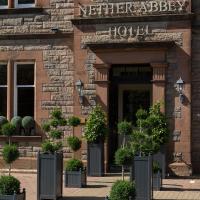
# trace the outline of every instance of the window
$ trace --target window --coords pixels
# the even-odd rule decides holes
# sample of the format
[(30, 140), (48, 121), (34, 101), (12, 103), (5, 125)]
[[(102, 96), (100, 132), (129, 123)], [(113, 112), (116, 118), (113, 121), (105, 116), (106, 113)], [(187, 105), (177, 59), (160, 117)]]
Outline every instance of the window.
[(8, 8), (8, 0), (0, 0), (0, 8)]
[(0, 63), (0, 115), (6, 116), (7, 114), (7, 64), (1, 63)]
[(14, 85), (15, 83), (14, 91), (14, 115), (23, 117), (26, 116), (33, 116), (34, 118), (34, 81), (35, 67), (34, 63), (15, 63), (14, 70)]
[(33, 7), (35, 6), (35, 0), (15, 0), (15, 7), (18, 8)]

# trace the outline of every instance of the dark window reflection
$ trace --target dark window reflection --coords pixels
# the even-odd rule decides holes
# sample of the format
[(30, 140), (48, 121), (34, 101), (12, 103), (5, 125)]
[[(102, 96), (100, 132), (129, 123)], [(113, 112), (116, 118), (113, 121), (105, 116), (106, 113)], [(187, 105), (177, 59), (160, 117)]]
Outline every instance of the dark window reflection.
[(8, 4), (8, 0), (0, 0), (0, 6), (7, 6)]
[(18, 115), (22, 117), (27, 116), (34, 116), (34, 88), (18, 88)]
[(18, 0), (18, 4), (34, 4), (35, 2), (35, 0)]
[(34, 85), (34, 64), (18, 64), (17, 67), (17, 85)]
[(0, 116), (3, 115), (1, 116), (6, 116), (7, 114), (7, 87), (0, 87)]
[(7, 85), (7, 65), (3, 64), (0, 64), (0, 85)]

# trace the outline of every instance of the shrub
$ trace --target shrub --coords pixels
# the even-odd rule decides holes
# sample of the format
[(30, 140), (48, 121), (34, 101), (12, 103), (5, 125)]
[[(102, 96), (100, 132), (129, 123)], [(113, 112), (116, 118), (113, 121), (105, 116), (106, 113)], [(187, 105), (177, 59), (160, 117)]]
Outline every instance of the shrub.
[(135, 184), (131, 182), (118, 180), (119, 181), (116, 181), (113, 185), (111, 189), (110, 196), (109, 200), (128, 200), (130, 196), (131, 197), (133, 198), (131, 199), (135, 199), (136, 193), (135, 188)]
[(80, 121), (81, 123), (80, 118), (73, 116), (69, 118), (68, 121), (68, 125), (71, 126), (75, 127), (79, 125), (80, 125)]
[(10, 137), (11, 136), (15, 134), (16, 133), (16, 129), (15, 126), (8, 122), (9, 123), (4, 124), (2, 127), (2, 134)]
[(96, 106), (89, 115), (87, 120), (86, 122), (84, 136), (88, 142), (99, 142), (104, 140), (107, 132), (106, 116), (105, 113), (100, 106)]
[(52, 118), (58, 119), (62, 119), (62, 113), (60, 109), (59, 108), (55, 108), (51, 113)]
[(1, 176), (0, 179), (0, 194), (5, 195), (12, 195), (15, 193), (13, 192), (19, 193), (20, 191), (20, 184), (19, 180), (12, 176)]
[(79, 171), (80, 169), (83, 170), (83, 162), (77, 159), (71, 159), (66, 162), (66, 166), (65, 167), (66, 171)]
[(22, 120), (22, 125), (25, 131), (25, 135), (30, 135), (31, 134), (31, 130), (34, 128), (35, 124), (34, 119), (30, 116), (25, 116)]
[(7, 117), (1, 116), (0, 117), (0, 129), (1, 127), (1, 126), (7, 123), (9, 121), (5, 118)]
[(122, 135), (130, 135), (132, 132), (132, 124), (131, 123), (126, 121), (121, 121), (123, 122), (118, 123), (118, 133)]
[(78, 137), (74, 136), (69, 136), (67, 139), (67, 143), (70, 148), (74, 151), (76, 151), (80, 149), (82, 141), (81, 143), (81, 141)]
[(49, 134), (51, 138), (56, 139), (61, 139), (62, 133), (62, 131), (58, 130), (51, 130)]
[(2, 154), (3, 158), (7, 164), (10, 164), (16, 160), (19, 156), (19, 151), (16, 145), (5, 145), (3, 149)]
[(60, 150), (62, 146), (62, 143), (54, 143), (48, 140), (42, 143), (42, 148), (43, 152), (48, 153), (52, 153), (52, 154), (56, 151)]
[(16, 116), (11, 119), (11, 124), (15, 126), (16, 130), (16, 134), (19, 135), (21, 134), (22, 120), (23, 119), (19, 116)]
[(162, 171), (161, 170), (159, 163), (157, 161), (153, 161), (153, 173), (155, 174)]
[(129, 148), (125, 147), (126, 148), (120, 148), (116, 151), (115, 156), (115, 163), (119, 165), (130, 165), (133, 159), (133, 154), (131, 150)]
[(42, 130), (46, 132), (49, 132), (51, 128), (50, 129), (50, 124), (46, 122), (47, 123), (43, 123), (42, 126)]

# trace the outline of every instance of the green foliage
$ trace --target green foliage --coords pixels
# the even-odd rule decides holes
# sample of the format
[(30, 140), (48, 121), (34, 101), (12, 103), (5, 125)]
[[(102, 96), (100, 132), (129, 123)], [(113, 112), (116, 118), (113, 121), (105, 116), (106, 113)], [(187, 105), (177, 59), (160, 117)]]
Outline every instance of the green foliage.
[(58, 130), (51, 130), (49, 133), (50, 137), (54, 139), (61, 139), (62, 135), (62, 131)]
[(16, 131), (16, 129), (14, 125), (13, 125), (9, 122), (3, 125), (1, 130), (3, 135), (9, 136), (9, 137), (13, 135), (15, 135)]
[(153, 161), (153, 173), (155, 174), (162, 171), (161, 170), (159, 163), (157, 161)]
[(60, 143), (54, 143), (48, 140), (44, 141), (42, 144), (42, 148), (43, 152), (48, 153), (52, 153), (52, 154), (57, 151), (59, 151), (62, 147), (62, 143), (58, 142)]
[(0, 117), (0, 129), (1, 127), (1, 126), (7, 123), (9, 121), (5, 118), (7, 117), (1, 116)]
[(77, 159), (71, 159), (66, 162), (66, 166), (65, 167), (66, 171), (79, 171), (80, 169), (83, 170), (83, 166), (84, 168), (83, 163), (83, 162)]
[(5, 195), (12, 195), (15, 193), (13, 192), (19, 193), (20, 191), (20, 181), (14, 177), (12, 176), (0, 176), (0, 194)]
[(23, 127), (25, 131), (25, 135), (31, 135), (31, 130), (34, 129), (35, 123), (34, 119), (32, 118), (34, 117), (29, 116), (25, 116), (22, 120), (22, 127)]
[(115, 163), (119, 165), (131, 165), (131, 163), (133, 159), (134, 154), (133, 153), (130, 149), (131, 148), (126, 147), (124, 148), (119, 148), (115, 153)]
[(122, 135), (130, 135), (132, 132), (132, 126), (131, 122), (123, 121), (119, 123), (118, 124), (118, 133)]
[(16, 130), (16, 134), (19, 135), (21, 134), (22, 120), (23, 119), (19, 116), (16, 116), (11, 119), (11, 124), (15, 126)]
[(110, 194), (110, 198), (108, 199), (113, 200), (128, 200), (130, 196), (131, 198), (132, 196), (132, 200), (134, 200), (136, 195), (135, 184), (131, 182), (127, 181), (126, 181), (119, 180), (115, 182), (112, 186)]
[(62, 113), (60, 109), (59, 108), (55, 108), (51, 113), (51, 117), (55, 119), (62, 119)]
[(155, 153), (159, 150), (161, 145), (167, 142), (169, 137), (169, 133), (167, 124), (167, 120), (163, 113), (160, 110), (160, 103), (158, 103), (149, 108), (149, 113), (141, 109), (138, 110), (136, 114), (137, 118), (137, 129), (134, 130), (132, 135), (132, 139), (131, 146), (134, 151), (142, 154), (147, 155), (150, 153)]
[(16, 145), (5, 145), (3, 149), (2, 154), (4, 161), (8, 164), (10, 164), (16, 160), (19, 156), (19, 151)]
[(49, 132), (51, 129), (50, 124), (46, 122), (42, 124), (42, 130), (46, 132)]
[(74, 136), (69, 136), (67, 139), (67, 143), (70, 148), (74, 151), (76, 151), (80, 149), (81, 147), (81, 143), (82, 143), (80, 139), (78, 137)]
[(84, 136), (88, 142), (96, 142), (103, 141), (105, 138), (107, 131), (106, 116), (104, 112), (100, 106), (96, 106), (89, 115), (87, 121), (86, 120), (85, 131)]
[(68, 125), (71, 126), (75, 127), (79, 125), (80, 125), (81, 120), (79, 120), (81, 119), (75, 116), (73, 116), (69, 118), (68, 121)]

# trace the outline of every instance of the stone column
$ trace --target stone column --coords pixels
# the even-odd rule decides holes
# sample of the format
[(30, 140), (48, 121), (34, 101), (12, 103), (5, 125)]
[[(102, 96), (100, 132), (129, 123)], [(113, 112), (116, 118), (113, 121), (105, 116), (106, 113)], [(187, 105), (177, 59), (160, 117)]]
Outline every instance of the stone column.
[(13, 63), (10, 59), (8, 62), (7, 69), (7, 119), (10, 120), (13, 116), (13, 111), (14, 93), (13, 89), (14, 91), (14, 80), (13, 71), (14, 73), (13, 67)]
[[(95, 72), (95, 76), (96, 90), (97, 100), (97, 104), (101, 105), (104, 110), (107, 114), (108, 117), (108, 106), (109, 88), (109, 72), (110, 66), (105, 64), (96, 64), (95, 66), (94, 64)], [(108, 159), (109, 147), (107, 141), (104, 145), (104, 153), (105, 159), (104, 157), (105, 172), (109, 171), (108, 170)]]
[[(153, 69), (153, 78), (152, 82), (153, 82), (152, 86), (153, 94), (153, 104), (157, 102), (165, 103), (165, 81), (166, 77), (165, 76), (165, 72), (167, 67), (167, 63), (151, 63), (151, 65)], [(165, 106), (162, 106), (162, 110), (164, 113), (165, 109)]]

